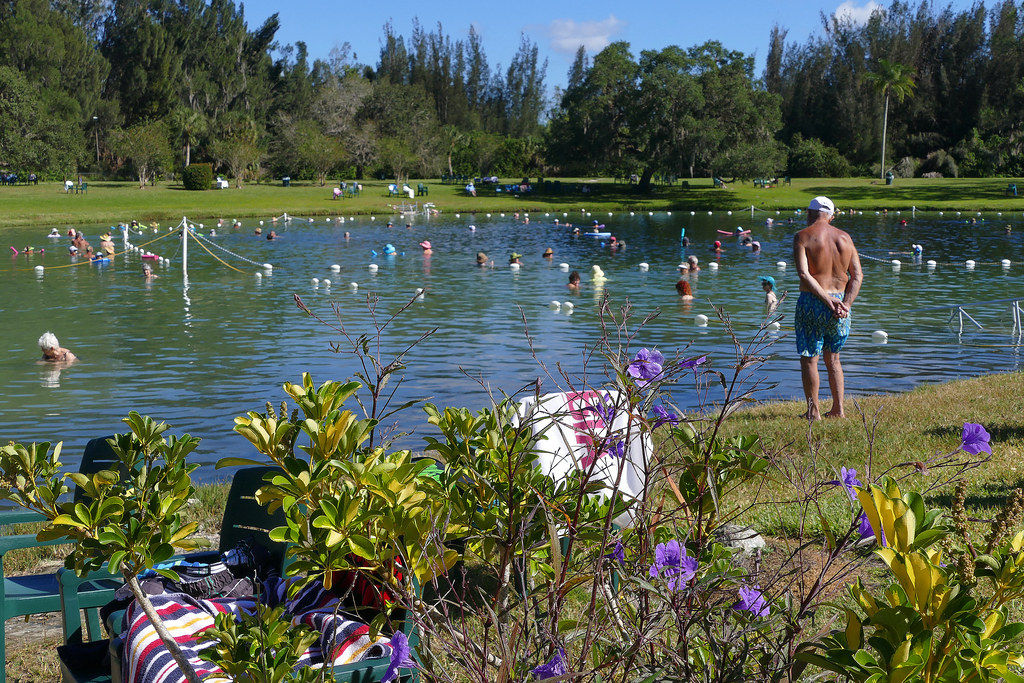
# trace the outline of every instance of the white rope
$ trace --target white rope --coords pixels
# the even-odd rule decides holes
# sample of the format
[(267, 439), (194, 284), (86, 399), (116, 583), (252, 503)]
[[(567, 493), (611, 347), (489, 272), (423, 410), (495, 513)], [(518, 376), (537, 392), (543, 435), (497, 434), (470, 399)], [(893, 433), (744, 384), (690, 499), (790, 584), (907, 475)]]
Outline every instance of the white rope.
[(240, 255), (210, 240), (196, 232), (191, 235), (206, 245), (212, 246), (226, 253), (250, 264), (258, 266), (262, 266), (263, 264), (252, 260), (246, 257)]

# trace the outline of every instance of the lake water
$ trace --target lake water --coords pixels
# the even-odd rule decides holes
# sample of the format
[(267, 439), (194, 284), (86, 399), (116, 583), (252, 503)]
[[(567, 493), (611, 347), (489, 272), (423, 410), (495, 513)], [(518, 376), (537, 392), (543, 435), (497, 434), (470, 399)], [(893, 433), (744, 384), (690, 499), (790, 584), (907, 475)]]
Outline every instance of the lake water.
[[(182, 283), (180, 239), (164, 230), (131, 237), (136, 245), (169, 234), (144, 248), (171, 259), (171, 266), (156, 265), (157, 280), (142, 279), (140, 254), (118, 255), (110, 265), (69, 265), (68, 239), (47, 240), (52, 225), (4, 229), (8, 245), (46, 247), (45, 255), (9, 256), (0, 267), (5, 352), (0, 361), (0, 440), (63, 440), (71, 455), (79, 453), (89, 438), (122, 430), (121, 419), (132, 409), (170, 423), (174, 432), (201, 436), (199, 460), (214, 463), (220, 456), (255, 454), (232, 429), (234, 417), (282, 400), (281, 384), (311, 371), (316, 382), (350, 377), (360, 368), (351, 354), (332, 352), (331, 344), (344, 339), (296, 309), (293, 294), (330, 321), (334, 304), (343, 323), (355, 335), (371, 331), (366, 295), (379, 295), (378, 315), (383, 320), (423, 288), (426, 294), (387, 329), (384, 360), (431, 328), (439, 331), (408, 354), (406, 380), (395, 400), (429, 396), (434, 403), (479, 408), (486, 404), (486, 390), (513, 393), (543, 375), (526, 339), (524, 318), (538, 359), (551, 370), (582, 371), (586, 348), (600, 337), (599, 303), (607, 291), (616, 310), (629, 299), (635, 316), (631, 329), (649, 312), (661, 314), (638, 333), (633, 347), (657, 347), (667, 353), (692, 343), (686, 355), (709, 354), (714, 367), (726, 372), (735, 356), (731, 339), (709, 302), (727, 312), (741, 341), (749, 341), (762, 321), (763, 297), (757, 275), (774, 275), (779, 290), (793, 293), (780, 310), (786, 317), (759, 375), (774, 386), (761, 399), (801, 397), (799, 370), (789, 329), (798, 286), (790, 244), (802, 218), (771, 214), (776, 225), (765, 227), (766, 212), (746, 213), (568, 216), (583, 227), (599, 217), (628, 247), (613, 254), (605, 240), (572, 236), (570, 229), (553, 226), (554, 215), (533, 214), (529, 225), (508, 215), (409, 217), (391, 216), (397, 227), (384, 227), (389, 216), (361, 217), (341, 223), (296, 218), (273, 226), (281, 238), (272, 242), (254, 234), (255, 218), (233, 231), (226, 223), (211, 240), (213, 253), (242, 272), (231, 270), (190, 240), (187, 289)], [(1009, 303), (975, 305), (1024, 295), (1024, 217), (986, 214), (974, 226), (951, 214), (871, 214), (838, 217), (837, 225), (850, 231), (862, 253), (866, 281), (854, 307), (853, 334), (843, 354), (848, 394), (903, 391), (919, 384), (1021, 369), (1021, 348)], [(82, 360), (62, 370), (38, 362), (37, 337), (49, 329)], [(676, 266), (685, 253), (697, 254), (704, 268), (692, 281), (696, 300), (683, 304), (675, 294)], [(420, 410), (408, 410), (400, 427), (414, 433), (402, 443), (419, 450), (425, 427)], [(763, 249), (757, 256), (717, 230), (750, 227)], [(907, 311), (960, 303), (983, 326), (948, 324), (949, 310)], [(578, 295), (568, 292), (562, 261), (581, 272), (584, 284)], [(679, 389), (673, 398), (684, 409), (698, 406), (692, 387)], [(923, 259), (938, 262), (934, 270), (905, 254), (915, 242), (924, 246)], [(718, 237), (726, 247), (714, 272), (708, 245)], [(94, 248), (107, 226), (82, 226)], [(516, 273), (506, 266), (511, 251), (523, 254), (523, 268)], [(495, 268), (477, 268), (474, 257), (481, 250), (494, 259)], [(595, 263), (607, 274), (602, 289), (589, 276)], [(549, 308), (551, 300), (574, 302), (573, 313)], [(872, 341), (874, 329), (888, 332), (887, 345)], [(374, 257), (390, 241), (400, 254)], [(426, 258), (417, 244), (428, 238), (434, 253)], [(273, 273), (256, 278), (260, 263), (272, 263)], [(707, 328), (693, 324), (698, 313), (712, 318)], [(681, 230), (694, 242), (686, 252), (680, 247)], [(313, 277), (333, 280), (332, 287), (310, 285)], [(559, 390), (554, 380), (544, 376), (544, 391)], [(196, 218), (205, 234), (216, 220)], [(551, 261), (540, 258), (546, 246), (555, 250)], [(204, 466), (199, 480), (218, 476)], [(888, 262), (894, 257), (904, 261), (898, 272)]]

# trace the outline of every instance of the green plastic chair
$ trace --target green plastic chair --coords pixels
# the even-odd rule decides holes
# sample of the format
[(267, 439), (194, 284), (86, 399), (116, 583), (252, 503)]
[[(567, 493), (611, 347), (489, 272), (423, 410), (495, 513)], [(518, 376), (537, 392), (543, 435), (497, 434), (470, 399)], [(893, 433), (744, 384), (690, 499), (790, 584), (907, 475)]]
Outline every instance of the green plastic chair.
[[(0, 621), (4, 624), (10, 618), (61, 611), (61, 603), (59, 581), (56, 573), (8, 577), (3, 575), (3, 557), (11, 550), (62, 544), (62, 539), (41, 542), (36, 539), (36, 534), (20, 534), (0, 537)], [(80, 608), (87, 610), (87, 627), (92, 638), (98, 638), (100, 634), (98, 608), (112, 599), (114, 591), (121, 585), (120, 581), (91, 579), (83, 582), (80, 589)], [(78, 472), (90, 474), (113, 467), (117, 461), (105, 438), (89, 440)], [(43, 517), (35, 513), (20, 509), (0, 511), (0, 524), (7, 525), (11, 524), (43, 521)], [(0, 632), (0, 656), (6, 661), (5, 635)], [(5, 670), (0, 675), (0, 683), (5, 683)], [(80, 500), (82, 493), (76, 489), (75, 498)], [(77, 628), (81, 630), (80, 617), (76, 616)], [(67, 635), (69, 625), (65, 620), (64, 628)]]

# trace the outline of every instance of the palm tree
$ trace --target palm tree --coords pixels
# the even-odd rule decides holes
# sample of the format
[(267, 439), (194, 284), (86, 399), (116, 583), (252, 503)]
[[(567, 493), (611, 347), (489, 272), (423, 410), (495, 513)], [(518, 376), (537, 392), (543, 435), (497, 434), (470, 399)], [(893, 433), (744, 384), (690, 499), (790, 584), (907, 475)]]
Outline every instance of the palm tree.
[(877, 72), (867, 72), (866, 76), (876, 89), (884, 98), (884, 108), (882, 142), (882, 152), (880, 176), (884, 179), (885, 173), (885, 151), (887, 119), (890, 95), (894, 96), (901, 104), (908, 95), (913, 95), (915, 84), (907, 66), (883, 59), (879, 59)]
[(208, 127), (208, 121), (201, 111), (182, 106), (174, 110), (170, 117), (170, 123), (177, 138), (181, 140), (183, 145), (183, 160), (185, 168), (190, 164), (191, 148), (193, 143), (198, 137), (205, 133)]

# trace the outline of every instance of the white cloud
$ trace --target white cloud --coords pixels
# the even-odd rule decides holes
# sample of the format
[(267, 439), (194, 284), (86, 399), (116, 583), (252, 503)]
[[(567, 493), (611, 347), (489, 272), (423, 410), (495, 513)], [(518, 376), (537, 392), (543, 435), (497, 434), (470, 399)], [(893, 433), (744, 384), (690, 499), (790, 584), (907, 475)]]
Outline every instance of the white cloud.
[(847, 20), (854, 25), (862, 25), (867, 23), (873, 13), (878, 10), (882, 10), (883, 6), (880, 3), (870, 0), (860, 7), (851, 0), (846, 0), (838, 6), (834, 13), (836, 18), (841, 21)]
[(599, 21), (588, 21), (578, 22), (571, 19), (557, 19), (551, 22), (545, 29), (548, 36), (551, 48), (556, 52), (573, 55), (581, 45), (591, 54), (598, 52), (611, 43), (616, 35), (622, 32), (627, 23), (610, 14), (607, 19)]

